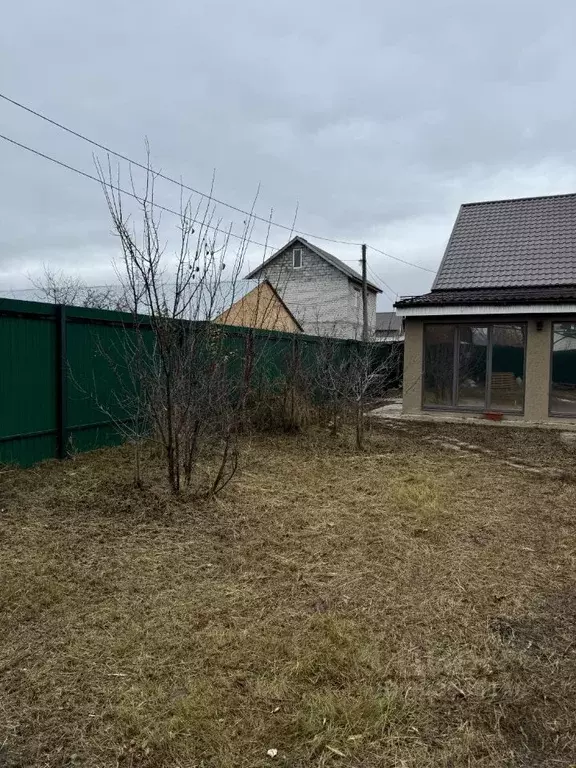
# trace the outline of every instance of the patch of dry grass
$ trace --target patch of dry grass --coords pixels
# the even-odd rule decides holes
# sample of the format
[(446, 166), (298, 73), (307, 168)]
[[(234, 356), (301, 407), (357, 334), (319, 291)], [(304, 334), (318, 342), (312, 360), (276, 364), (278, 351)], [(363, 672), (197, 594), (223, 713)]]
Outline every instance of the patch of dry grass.
[[(149, 487), (142, 492), (131, 487), (130, 455), (126, 449), (102, 451), (69, 462), (2, 474), (0, 531), (0, 766), (159, 768), (291, 766), (567, 766), (576, 761), (576, 696), (575, 485), (569, 480), (527, 473), (502, 461), (509, 455), (569, 471), (576, 456), (554, 433), (413, 425), (374, 431), (366, 455), (356, 455), (346, 443), (321, 436), (255, 439), (245, 454), (243, 472), (220, 500), (200, 507), (175, 500), (161, 488), (161, 467), (149, 467)], [(453, 452), (441, 446), (451, 439), (490, 448), (495, 453)]]

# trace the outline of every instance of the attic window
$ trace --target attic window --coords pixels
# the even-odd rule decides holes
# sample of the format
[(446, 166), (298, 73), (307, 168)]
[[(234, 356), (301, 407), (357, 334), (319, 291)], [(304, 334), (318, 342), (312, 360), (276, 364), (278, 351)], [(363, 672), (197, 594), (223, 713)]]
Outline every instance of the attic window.
[(302, 267), (302, 248), (294, 248), (292, 253), (293, 255), (293, 268), (298, 269)]

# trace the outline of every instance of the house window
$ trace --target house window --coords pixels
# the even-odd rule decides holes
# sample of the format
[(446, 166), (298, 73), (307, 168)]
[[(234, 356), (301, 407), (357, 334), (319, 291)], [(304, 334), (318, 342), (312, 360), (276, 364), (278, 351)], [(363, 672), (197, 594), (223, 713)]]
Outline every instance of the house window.
[(550, 413), (557, 416), (568, 415), (572, 416), (576, 414), (576, 323), (564, 322), (554, 322), (552, 326), (552, 354), (550, 400)]
[(522, 412), (524, 408), (525, 326), (510, 324), (498, 324), (491, 327), (490, 365), (491, 393), (489, 407), (493, 410)]
[(454, 379), (454, 327), (447, 325), (425, 325), (424, 332), (424, 405), (440, 405), (448, 406), (452, 404), (452, 394)]
[(458, 406), (483, 409), (486, 399), (486, 384), (488, 341), (488, 328), (479, 326), (459, 326), (457, 335), (458, 351), (458, 377), (455, 401)]
[(302, 267), (303, 256), (301, 248), (296, 248), (292, 250), (293, 260), (293, 268), (298, 269)]
[(424, 374), (423, 407), (446, 407), (473, 410), (495, 410), (509, 412), (522, 412), (524, 399), (525, 326), (518, 324), (455, 325), (443, 324), (426, 324), (424, 330)]

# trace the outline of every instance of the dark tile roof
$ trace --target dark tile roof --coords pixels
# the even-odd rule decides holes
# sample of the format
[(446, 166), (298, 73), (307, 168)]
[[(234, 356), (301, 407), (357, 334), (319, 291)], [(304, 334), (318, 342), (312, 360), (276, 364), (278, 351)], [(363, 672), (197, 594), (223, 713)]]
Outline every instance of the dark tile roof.
[(376, 331), (385, 331), (398, 332), (402, 331), (402, 319), (394, 312), (376, 312)]
[(524, 305), (536, 303), (552, 304), (557, 303), (576, 303), (576, 284), (569, 286), (556, 286), (498, 288), (491, 288), (467, 290), (436, 290), (424, 295), (400, 299), (395, 305), (398, 309), (414, 307), (437, 306), (507, 305), (512, 304)]
[(562, 195), (462, 204), (433, 287), (444, 290), (492, 287), (576, 285), (576, 194)]
[[(306, 246), (320, 257), (356, 283), (362, 285), (362, 279), (361, 275), (339, 259), (323, 249), (311, 243), (300, 236), (296, 236), (281, 248), (274, 253), (266, 260), (246, 276), (246, 279), (251, 279), (257, 276), (264, 267), (286, 250), (298, 242)], [(367, 283), (369, 290), (378, 293), (382, 293), (382, 290), (374, 284), (368, 281)]]

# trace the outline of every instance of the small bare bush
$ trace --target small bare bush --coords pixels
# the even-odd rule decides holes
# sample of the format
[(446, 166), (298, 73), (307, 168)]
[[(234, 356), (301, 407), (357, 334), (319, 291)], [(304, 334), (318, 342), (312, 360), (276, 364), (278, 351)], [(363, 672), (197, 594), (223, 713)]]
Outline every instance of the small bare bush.
[[(182, 198), (175, 245), (169, 251), (161, 233), (161, 219), (154, 201), (156, 176), (148, 163), (142, 193), (132, 188), (140, 218), (139, 226), (132, 225), (132, 215), (124, 208), (124, 197), (109, 165), (106, 172), (99, 164), (98, 169), (115, 232), (120, 242), (122, 260), (119, 272), (123, 281), (123, 293), (132, 316), (131, 333), (123, 333), (124, 359), (130, 361), (130, 395), (133, 399), (133, 418), (127, 420), (129, 436), (142, 437), (141, 430), (134, 436), (134, 422), (142, 425), (146, 436), (161, 446), (169, 485), (175, 494), (186, 488), (198, 493), (216, 494), (230, 482), (238, 466), (237, 426), (242, 403), (241, 385), (231, 372), (232, 362), (223, 327), (211, 323), (219, 309), (225, 285), (228, 302), (234, 302), (234, 290), (242, 268), (251, 221), (247, 222), (237, 247), (232, 248), (230, 234), (222, 231), (208, 199), (197, 206)], [(199, 467), (212, 469), (208, 479)]]

